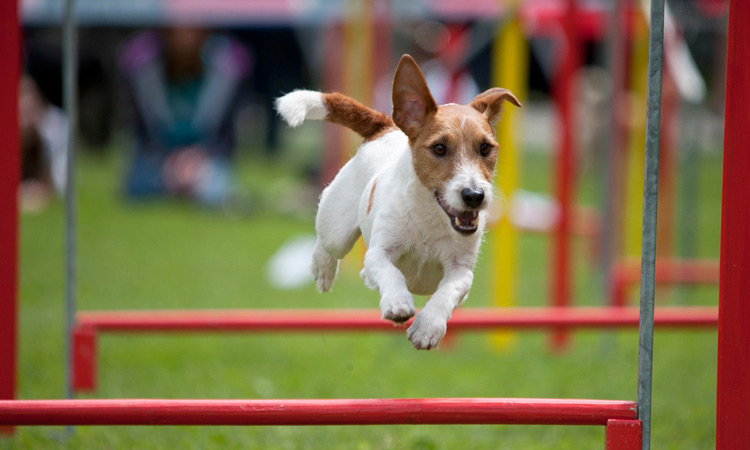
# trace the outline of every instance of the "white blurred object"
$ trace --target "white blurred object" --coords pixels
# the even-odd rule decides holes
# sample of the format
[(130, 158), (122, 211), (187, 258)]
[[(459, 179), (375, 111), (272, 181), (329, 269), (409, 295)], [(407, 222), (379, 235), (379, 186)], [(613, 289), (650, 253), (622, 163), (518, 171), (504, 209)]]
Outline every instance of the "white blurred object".
[[(514, 227), (523, 230), (545, 232), (553, 228), (559, 219), (560, 213), (560, 209), (555, 199), (549, 196), (520, 189), (510, 196), (510, 209), (510, 220)], [(495, 202), (493, 206), (491, 217), (491, 222), (498, 222), (508, 211), (505, 202)]]
[(524, 190), (518, 190), (513, 195), (511, 201), (511, 221), (517, 228), (532, 230), (548, 230), (552, 228), (559, 219), (560, 212), (558, 204), (552, 197)]
[[(674, 79), (680, 97), (686, 101), (695, 104), (699, 104), (705, 99), (707, 88), (687, 45), (680, 31), (668, 4), (665, 4), (664, 29), (664, 51), (666, 55), (664, 61)], [(646, 0), (641, 0), (640, 4), (646, 18), (650, 21), (650, 2)]]
[(705, 99), (707, 88), (687, 45), (680, 32), (675, 21), (668, 4), (665, 4), (665, 41), (664, 45), (667, 56), (665, 60), (674, 79), (681, 98), (693, 104), (699, 104)]
[(67, 141), (68, 143), (67, 116), (63, 110), (54, 106), (48, 105), (44, 110), (38, 124), (38, 131), (41, 138), (44, 143), (44, 148), (50, 164), (50, 172), (54, 187), (58, 194), (62, 195), (65, 190), (67, 173)]
[(303, 235), (290, 238), (277, 250), (267, 263), (266, 270), (267, 278), (271, 285), (279, 289), (295, 289), (300, 288), (314, 281), (310, 269), (314, 247), (316, 239), (315, 235)]

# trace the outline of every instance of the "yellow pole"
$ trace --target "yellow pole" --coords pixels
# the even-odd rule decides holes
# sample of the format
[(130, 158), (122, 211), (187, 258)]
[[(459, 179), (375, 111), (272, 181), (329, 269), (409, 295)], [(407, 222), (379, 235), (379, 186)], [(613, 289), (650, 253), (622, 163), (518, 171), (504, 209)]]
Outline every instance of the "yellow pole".
[[(499, 201), (503, 203), (503, 214), (492, 231), (492, 241), (491, 253), (494, 257), (492, 271), (492, 289), (495, 307), (509, 307), (515, 305), (518, 231), (513, 227), (510, 216), (510, 205), (519, 186), (520, 166), (519, 130), (521, 125), (521, 116), (515, 108), (506, 108), (497, 128), (497, 137), (500, 148), (497, 170), (497, 186), (499, 190)], [(493, 46), (492, 62), (493, 66), (492, 85), (510, 89), (523, 102), (526, 96), (528, 75), (527, 71), (529, 52), (518, 15), (513, 11), (513, 17), (498, 34)], [(492, 341), (499, 348), (506, 348), (511, 342), (514, 335), (508, 332), (497, 332), (492, 334)]]
[(644, 164), (645, 118), (647, 86), (648, 44), (648, 25), (644, 16), (640, 13), (634, 16), (634, 34), (631, 71), (631, 86), (630, 119), (631, 128), (628, 145), (625, 211), (625, 222), (624, 251), (625, 257), (639, 257), (641, 250), (642, 203)]
[[(343, 93), (367, 105), (372, 106), (374, 87), (373, 77), (374, 45), (374, 0), (348, 0), (347, 5), (347, 17), (344, 24), (344, 57), (342, 70), (344, 71), (343, 84)], [(366, 248), (361, 237), (344, 262), (341, 268), (350, 269), (358, 273), (362, 265)], [(362, 138), (352, 131), (346, 129), (342, 136), (343, 142), (341, 160), (342, 166), (353, 154), (361, 143)]]

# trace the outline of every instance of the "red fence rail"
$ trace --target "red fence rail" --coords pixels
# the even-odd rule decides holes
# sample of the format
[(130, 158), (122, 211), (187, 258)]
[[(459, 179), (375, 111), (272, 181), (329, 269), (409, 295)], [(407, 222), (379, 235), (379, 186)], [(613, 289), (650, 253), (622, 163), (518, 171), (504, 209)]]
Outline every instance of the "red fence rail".
[[(706, 285), (719, 284), (719, 259), (657, 259), (654, 274), (656, 284)], [(640, 282), (641, 270), (639, 259), (618, 262), (612, 269), (612, 292), (611, 304), (615, 306), (623, 306), (627, 304), (628, 291), (630, 287)]]
[[(390, 331), (403, 332), (403, 328), (381, 319), (380, 311), (372, 309), (326, 310), (287, 309), (283, 310), (164, 310), (79, 312), (76, 330), (111, 332), (225, 331), (274, 332), (327, 330), (332, 331)], [(638, 327), (639, 308), (603, 308), (599, 307), (583, 308), (560, 307), (555, 308), (470, 308), (457, 310), (447, 325), (449, 330), (478, 331), (501, 328), (543, 329), (560, 326), (575, 328), (595, 328)], [(688, 327), (713, 328), (717, 326), (718, 315), (716, 307), (666, 307), (655, 309), (655, 323), (661, 327)]]
[(246, 400), (166, 400), (144, 399), (72, 400), (30, 400), (0, 401), (0, 425), (373, 425), (396, 424), (544, 424), (567, 425), (606, 425), (609, 419), (636, 420), (636, 404), (630, 401), (545, 399), (476, 398), (428, 398), (424, 399), (340, 399)]

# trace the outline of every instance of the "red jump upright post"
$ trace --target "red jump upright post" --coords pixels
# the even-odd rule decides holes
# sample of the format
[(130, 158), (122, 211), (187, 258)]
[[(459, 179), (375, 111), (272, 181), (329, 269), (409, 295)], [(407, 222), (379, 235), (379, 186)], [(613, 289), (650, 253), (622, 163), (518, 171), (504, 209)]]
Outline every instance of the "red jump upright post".
[[(569, 306), (571, 302), (574, 273), (571, 267), (571, 244), (572, 214), (574, 198), (574, 164), (575, 158), (574, 113), (573, 100), (575, 96), (575, 76), (579, 59), (579, 45), (577, 25), (577, 11), (576, 0), (567, 0), (566, 12), (563, 21), (564, 34), (562, 58), (557, 76), (555, 98), (558, 107), (560, 140), (554, 171), (556, 187), (556, 196), (559, 206), (559, 215), (554, 234), (552, 247), (551, 302), (553, 306), (560, 307)], [(554, 331), (551, 344), (554, 351), (561, 351), (568, 342), (568, 336), (564, 329)]]
[[(18, 123), (18, 94), (20, 63), (19, 31), (17, 2), (13, 0), (0, 2), (0, 54), (4, 60), (0, 72), (0, 125), (0, 175), (0, 399), (14, 399), (16, 390), (17, 301), (18, 219), (17, 191), (20, 175), (20, 161)], [(0, 433), (12, 434), (12, 427), (0, 427)]]
[(723, 182), (719, 306), (717, 398), (716, 450), (746, 448), (750, 439), (750, 386), (747, 376), (750, 371), (750, 328), (746, 325), (750, 315), (750, 194), (750, 178), (747, 174), (750, 164), (750, 152), (747, 147), (750, 137), (748, 122), (750, 115), (750, 22), (750, 2), (743, 0), (730, 0), (727, 59)]

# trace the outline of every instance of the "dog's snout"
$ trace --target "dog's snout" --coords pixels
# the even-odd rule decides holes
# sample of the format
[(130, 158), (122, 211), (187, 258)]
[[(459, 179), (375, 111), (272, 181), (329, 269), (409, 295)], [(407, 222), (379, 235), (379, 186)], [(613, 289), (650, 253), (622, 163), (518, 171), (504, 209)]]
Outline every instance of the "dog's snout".
[(484, 199), (484, 191), (481, 189), (476, 189), (464, 188), (461, 192), (462, 199), (467, 206), (474, 208), (480, 206)]

